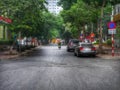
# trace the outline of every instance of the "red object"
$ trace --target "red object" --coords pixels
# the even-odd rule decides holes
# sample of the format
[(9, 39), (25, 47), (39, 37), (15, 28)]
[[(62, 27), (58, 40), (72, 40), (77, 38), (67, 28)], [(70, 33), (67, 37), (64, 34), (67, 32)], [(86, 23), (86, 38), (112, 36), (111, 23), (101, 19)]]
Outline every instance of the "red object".
[(11, 19), (7, 18), (5, 18), (4, 21), (8, 23), (11, 23), (13, 21)]
[(90, 35), (91, 38), (95, 37), (95, 35), (96, 34), (92, 33)]
[(3, 18), (4, 17), (0, 16), (0, 20), (3, 20)]
[(90, 39), (90, 36), (86, 36), (86, 39)]
[(83, 47), (80, 47), (80, 51), (84, 50), (83, 49)]
[(92, 43), (94, 40), (95, 39), (91, 37), (90, 41), (91, 40)]
[(112, 56), (114, 56), (114, 34), (112, 34)]
[(2, 21), (8, 23), (12, 23), (12, 20), (8, 18), (6, 18), (2, 16), (0, 16), (0, 21)]
[(94, 51), (97, 49), (94, 47), (92, 47), (91, 50)]

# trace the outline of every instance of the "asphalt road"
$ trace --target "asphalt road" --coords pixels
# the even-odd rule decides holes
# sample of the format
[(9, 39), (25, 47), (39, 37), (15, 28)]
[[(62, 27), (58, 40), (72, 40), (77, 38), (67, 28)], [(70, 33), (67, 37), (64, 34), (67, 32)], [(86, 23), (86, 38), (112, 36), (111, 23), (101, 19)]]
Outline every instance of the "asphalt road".
[(120, 90), (120, 60), (104, 60), (97, 57), (96, 58), (90, 57), (75, 57), (72, 52), (66, 52), (66, 48), (64, 45), (60, 51), (56, 46), (45, 46), (43, 47), (37, 48), (37, 49), (25, 56), (20, 57), (20, 58), (8, 60), (4, 60), (0, 61), (0, 90)]

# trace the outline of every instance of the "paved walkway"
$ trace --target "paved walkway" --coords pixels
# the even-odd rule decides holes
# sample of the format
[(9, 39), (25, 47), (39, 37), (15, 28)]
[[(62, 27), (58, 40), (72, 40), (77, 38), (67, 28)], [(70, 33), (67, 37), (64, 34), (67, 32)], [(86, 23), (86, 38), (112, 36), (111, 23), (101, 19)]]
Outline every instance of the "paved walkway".
[[(112, 48), (110, 47), (104, 47), (103, 45), (103, 49), (105, 52), (105, 54), (98, 54), (97, 56), (104, 59), (120, 59), (120, 48), (115, 48), (114, 51), (114, 56), (112, 56)], [(98, 45), (96, 48), (98, 49)]]
[(113, 55), (107, 54), (98, 54), (97, 56), (104, 59), (116, 59), (116, 60), (120, 59), (120, 54), (119, 56), (117, 55), (111, 56)]

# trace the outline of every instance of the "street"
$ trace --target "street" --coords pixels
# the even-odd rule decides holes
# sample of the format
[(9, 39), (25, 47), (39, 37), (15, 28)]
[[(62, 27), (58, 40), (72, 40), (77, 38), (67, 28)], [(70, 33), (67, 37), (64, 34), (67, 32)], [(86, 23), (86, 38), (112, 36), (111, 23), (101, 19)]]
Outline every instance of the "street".
[(59, 50), (57, 46), (41, 46), (36, 49), (31, 53), (27, 54), (29, 55), (22, 56), (18, 58), (9, 60), (4, 60), (0, 61), (0, 90), (120, 90), (120, 60), (105, 60), (98, 57), (78, 57), (74, 56), (73, 52), (67, 52), (66, 50), (66, 46), (62, 46), (61, 50)]

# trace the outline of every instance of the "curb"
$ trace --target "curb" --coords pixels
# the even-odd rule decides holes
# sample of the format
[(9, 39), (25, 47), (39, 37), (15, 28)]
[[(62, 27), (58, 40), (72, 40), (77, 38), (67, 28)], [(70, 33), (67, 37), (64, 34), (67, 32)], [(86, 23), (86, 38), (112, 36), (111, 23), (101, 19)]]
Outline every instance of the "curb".
[(31, 52), (37, 48), (33, 48), (29, 50), (24, 51), (26, 52), (18, 53), (19, 56), (22, 56), (30, 52)]
[(37, 48), (31, 48), (30, 50), (26, 50), (23, 52), (19, 53), (19, 52), (13, 55), (8, 55), (10, 54), (3, 56), (5, 57), (0, 58), (0, 62), (2, 60), (6, 60), (18, 58), (18, 57), (23, 56), (28, 53), (31, 52)]
[(103, 55), (99, 54), (96, 56), (103, 59), (105, 59), (109, 60), (107, 59), (112, 60), (110, 59), (115, 60), (116, 60), (120, 59), (120, 56), (115, 56), (104, 54), (105, 55), (101, 54)]

